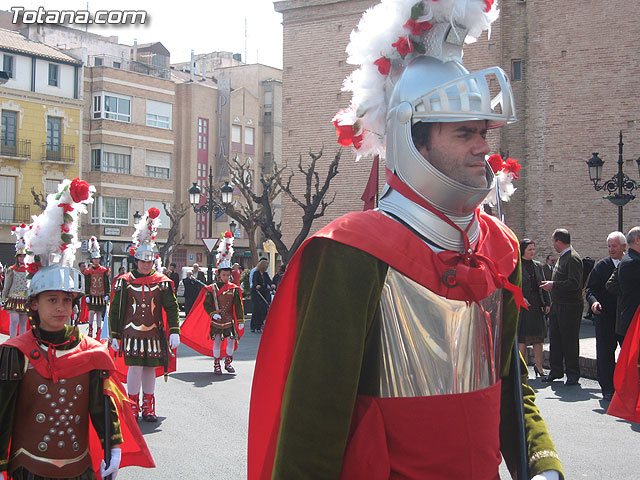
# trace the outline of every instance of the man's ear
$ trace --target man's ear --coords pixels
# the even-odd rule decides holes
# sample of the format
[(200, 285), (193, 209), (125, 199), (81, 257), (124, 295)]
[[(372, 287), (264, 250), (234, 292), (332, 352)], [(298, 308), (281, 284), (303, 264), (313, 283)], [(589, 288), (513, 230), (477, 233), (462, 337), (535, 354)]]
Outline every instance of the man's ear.
[(29, 308), (33, 311), (37, 311), (38, 309), (38, 300), (37, 298), (38, 297), (34, 298), (29, 301), (30, 303)]

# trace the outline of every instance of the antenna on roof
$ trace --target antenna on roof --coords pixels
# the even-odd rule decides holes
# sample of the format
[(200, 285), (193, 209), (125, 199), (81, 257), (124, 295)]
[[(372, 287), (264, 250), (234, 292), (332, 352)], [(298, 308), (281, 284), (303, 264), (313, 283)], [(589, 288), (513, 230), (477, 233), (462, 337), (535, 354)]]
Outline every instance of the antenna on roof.
[(246, 15), (244, 20), (245, 22), (245, 40), (244, 59), (246, 63), (248, 60), (247, 54), (248, 40), (248, 31), (247, 22), (247, 18)]

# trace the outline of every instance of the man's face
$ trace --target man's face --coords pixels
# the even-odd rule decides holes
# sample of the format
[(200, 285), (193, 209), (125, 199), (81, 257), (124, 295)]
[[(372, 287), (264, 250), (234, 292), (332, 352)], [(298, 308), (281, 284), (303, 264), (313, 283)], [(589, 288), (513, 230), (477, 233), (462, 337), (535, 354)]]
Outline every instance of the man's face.
[(138, 260), (137, 268), (138, 272), (144, 275), (146, 275), (150, 274), (153, 267), (153, 260), (146, 261), (140, 260)]
[(556, 261), (555, 257), (553, 256), (549, 256), (548, 261), (547, 259), (547, 264), (550, 265), (554, 265)]
[(626, 245), (621, 243), (618, 238), (612, 238), (607, 241), (608, 254), (611, 258), (620, 260), (625, 252)]
[(560, 253), (567, 248), (568, 245), (559, 240), (553, 239), (552, 237), (552, 245), (556, 252)]
[(194, 264), (193, 266), (193, 270), (194, 272), (198, 272), (199, 270), (199, 266), (198, 264)]
[(92, 258), (91, 261), (92, 265), (97, 266), (100, 264), (100, 258)]
[(436, 168), (449, 177), (465, 185), (477, 188), (487, 188), (486, 167), (485, 156), (490, 152), (490, 148), (486, 140), (487, 124), (484, 120), (461, 122), (443, 122), (433, 127), (428, 148), (422, 145), (419, 149), (420, 153)]

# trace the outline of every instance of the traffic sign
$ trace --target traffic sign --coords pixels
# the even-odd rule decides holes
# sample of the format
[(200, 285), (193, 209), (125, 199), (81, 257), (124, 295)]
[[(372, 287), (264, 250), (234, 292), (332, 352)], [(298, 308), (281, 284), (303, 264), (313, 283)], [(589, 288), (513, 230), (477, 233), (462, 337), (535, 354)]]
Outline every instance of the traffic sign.
[(213, 253), (214, 250), (217, 249), (218, 243), (219, 245), (220, 239), (218, 238), (202, 238), (202, 241), (209, 253)]

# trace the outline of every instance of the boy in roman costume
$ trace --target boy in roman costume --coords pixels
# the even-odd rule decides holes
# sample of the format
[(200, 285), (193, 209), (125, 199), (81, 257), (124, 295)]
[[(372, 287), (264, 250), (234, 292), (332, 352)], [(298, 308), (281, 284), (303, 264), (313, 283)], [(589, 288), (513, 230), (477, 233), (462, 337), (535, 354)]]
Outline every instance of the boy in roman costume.
[(27, 290), (28, 286), (27, 271), (25, 264), (26, 248), (24, 237), (30, 228), (24, 223), (19, 226), (12, 226), (12, 234), (16, 236), (15, 251), (15, 264), (7, 268), (4, 284), (2, 291), (2, 301), (5, 310), (9, 312), (10, 323), (9, 330), (10, 337), (15, 337), (18, 333), (18, 327), (21, 334), (25, 332), (27, 328)]
[(86, 301), (89, 314), (89, 336), (93, 336), (93, 330), (94, 318), (96, 325), (96, 338), (100, 338), (103, 318), (109, 298), (110, 292), (109, 269), (100, 264), (102, 258), (99, 244), (96, 237), (91, 237), (89, 241), (89, 250), (91, 257), (90, 265), (84, 270)]

